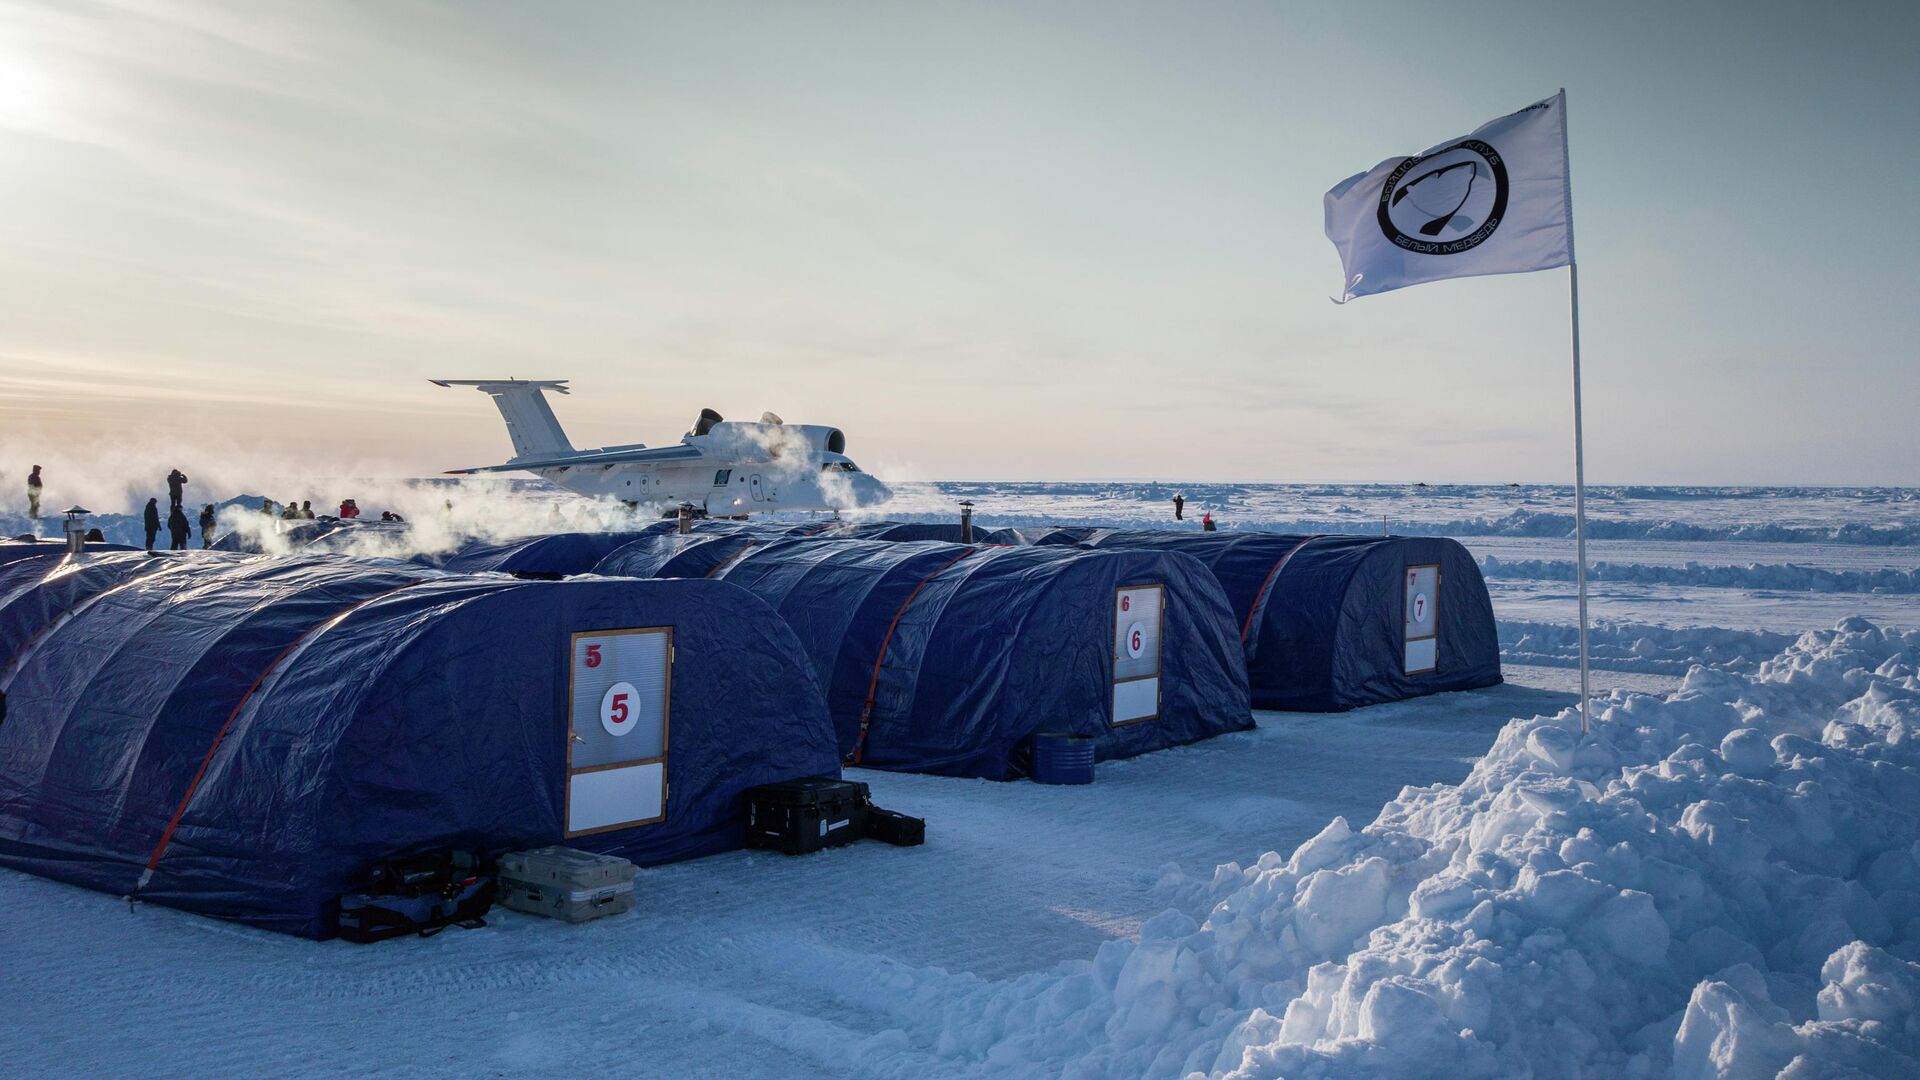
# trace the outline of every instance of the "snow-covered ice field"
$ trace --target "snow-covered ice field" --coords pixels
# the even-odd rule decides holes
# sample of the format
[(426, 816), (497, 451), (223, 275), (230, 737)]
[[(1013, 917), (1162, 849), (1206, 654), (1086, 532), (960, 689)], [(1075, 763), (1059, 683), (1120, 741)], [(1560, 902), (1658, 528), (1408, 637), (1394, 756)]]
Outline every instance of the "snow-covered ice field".
[(1600, 725), (1589, 740), (1576, 736), (1569, 492), (1550, 488), (1397, 488), (1341, 485), (947, 484), (910, 487), (887, 516), (944, 519), (967, 497), (983, 524), (1165, 524), (1175, 489), (1234, 529), (1434, 532), (1456, 536), (1487, 562), (1508, 685), (1329, 716), (1258, 713), (1259, 729), (1100, 768), (1090, 789), (860, 772), (881, 804), (928, 818), (928, 844), (903, 851), (871, 843), (800, 859), (745, 852), (643, 871), (633, 914), (576, 928), (500, 911), (485, 929), (371, 946), (295, 941), (0, 871), (0, 1072), (18, 1076), (525, 1075), (598, 1071), (656, 1077), (1223, 1076), (1920, 1076), (1920, 676), (1920, 492), (1891, 489), (1599, 489), (1591, 503)]

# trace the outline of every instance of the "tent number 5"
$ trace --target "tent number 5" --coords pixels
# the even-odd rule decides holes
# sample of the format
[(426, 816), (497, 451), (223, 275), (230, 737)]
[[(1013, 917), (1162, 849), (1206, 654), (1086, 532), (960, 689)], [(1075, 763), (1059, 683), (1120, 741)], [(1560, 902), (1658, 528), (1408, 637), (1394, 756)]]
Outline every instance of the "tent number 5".
[(598, 644), (588, 644), (585, 649), (585, 666), (590, 669), (600, 666), (602, 659), (601, 652), (602, 646)]
[(608, 733), (616, 737), (625, 735), (633, 729), (637, 718), (633, 711), (633, 703), (638, 693), (630, 683), (618, 682), (608, 689), (602, 700), (600, 713), (603, 726)]

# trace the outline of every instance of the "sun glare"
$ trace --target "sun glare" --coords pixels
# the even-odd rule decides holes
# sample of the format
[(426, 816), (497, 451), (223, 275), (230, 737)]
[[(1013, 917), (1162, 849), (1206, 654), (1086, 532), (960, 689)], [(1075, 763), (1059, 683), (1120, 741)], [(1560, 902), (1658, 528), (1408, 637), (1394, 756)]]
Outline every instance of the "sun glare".
[(35, 128), (43, 125), (47, 118), (48, 94), (48, 81), (42, 72), (12, 58), (0, 56), (0, 126), (19, 128)]

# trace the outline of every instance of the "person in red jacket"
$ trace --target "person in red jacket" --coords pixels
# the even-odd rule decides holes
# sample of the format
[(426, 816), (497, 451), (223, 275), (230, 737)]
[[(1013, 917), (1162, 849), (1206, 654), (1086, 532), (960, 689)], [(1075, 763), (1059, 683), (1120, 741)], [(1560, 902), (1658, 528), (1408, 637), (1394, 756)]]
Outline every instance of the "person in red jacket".
[(341, 519), (356, 519), (360, 512), (354, 500), (350, 498), (344, 500), (340, 503), (338, 515)]

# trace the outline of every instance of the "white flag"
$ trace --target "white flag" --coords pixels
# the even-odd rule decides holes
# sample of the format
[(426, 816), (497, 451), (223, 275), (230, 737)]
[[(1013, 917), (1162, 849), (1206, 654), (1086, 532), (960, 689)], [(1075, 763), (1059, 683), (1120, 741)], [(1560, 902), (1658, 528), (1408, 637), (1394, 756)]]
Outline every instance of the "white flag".
[(1346, 276), (1344, 300), (1445, 278), (1538, 271), (1569, 265), (1573, 257), (1569, 174), (1562, 93), (1480, 127), (1464, 138), (1447, 140), (1414, 157), (1392, 158), (1333, 187), (1325, 196), (1325, 232), (1340, 254)]

